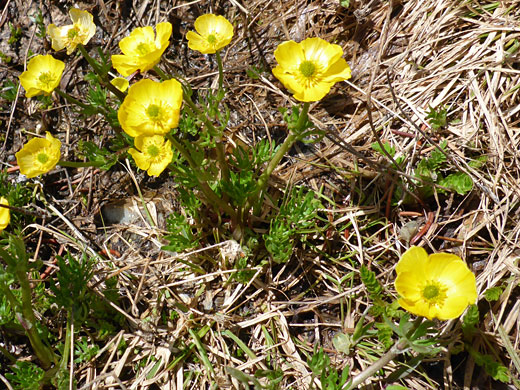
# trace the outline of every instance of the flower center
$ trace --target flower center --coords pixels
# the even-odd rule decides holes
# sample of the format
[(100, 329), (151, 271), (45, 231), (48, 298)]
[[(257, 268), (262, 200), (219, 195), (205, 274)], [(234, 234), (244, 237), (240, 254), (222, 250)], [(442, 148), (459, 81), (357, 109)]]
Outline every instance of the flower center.
[(54, 82), (54, 78), (51, 72), (41, 72), (38, 78), (40, 85), (43, 85), (47, 88)]
[(72, 40), (78, 36), (79, 35), (79, 31), (77, 27), (74, 27), (70, 29), (67, 34), (67, 37)]
[(435, 305), (442, 304), (446, 298), (447, 287), (436, 281), (427, 281), (426, 285), (422, 290), (422, 295), (429, 305)]
[(161, 119), (162, 115), (162, 110), (160, 106), (155, 104), (151, 104), (147, 107), (146, 112), (147, 116), (153, 121), (158, 121)]
[(426, 299), (430, 300), (433, 299), (439, 295), (439, 290), (437, 286), (429, 285), (428, 287), (427, 285), (423, 291), (423, 295)]
[(47, 154), (43, 153), (39, 153), (37, 156), (37, 158), (38, 162), (42, 164), (46, 164), (48, 162), (49, 158)]
[(316, 67), (314, 63), (310, 61), (306, 60), (307, 61), (304, 61), (300, 64), (299, 69), (303, 76), (307, 77), (308, 78), (312, 77), (315, 73), (316, 71)]
[(208, 43), (211, 44), (215, 44), (217, 41), (217, 39), (215, 35), (213, 34), (209, 34), (207, 38)]
[(136, 51), (137, 51), (139, 55), (143, 56), (146, 55), (152, 51), (150, 46), (148, 43), (142, 42), (136, 47)]
[(152, 157), (156, 157), (158, 156), (160, 151), (158, 147), (155, 145), (149, 145), (147, 148), (147, 154)]

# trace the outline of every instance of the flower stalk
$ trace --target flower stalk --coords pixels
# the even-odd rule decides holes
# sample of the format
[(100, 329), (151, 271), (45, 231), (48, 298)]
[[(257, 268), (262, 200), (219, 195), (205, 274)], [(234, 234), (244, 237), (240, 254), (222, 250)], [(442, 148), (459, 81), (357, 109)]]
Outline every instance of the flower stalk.
[(208, 183), (204, 180), (199, 180), (202, 175), (199, 168), (184, 147), (172, 135), (168, 134), (165, 136), (170, 140), (172, 144), (181, 154), (186, 160), (192, 169), (196, 172), (196, 176), (199, 183), (199, 187), (202, 191), (208, 200), (216, 210), (221, 209), (225, 211), (231, 217), (233, 221), (237, 221), (237, 214), (235, 210), (226, 202), (217, 195), (211, 188)]
[(37, 322), (33, 309), (32, 302), (32, 292), (30, 283), (27, 275), (28, 269), (28, 262), (23, 241), (12, 235), (9, 241), (13, 252), (15, 253), (11, 254), (0, 247), (0, 255), (13, 271), (21, 290), (21, 302), (16, 298), (3, 278), (0, 279), (0, 289), (9, 301), (10, 305), (16, 312), (16, 316), (19, 322), (22, 326), (38, 359), (45, 370), (49, 369), (56, 360), (53, 351), (43, 343), (36, 326)]
[(258, 179), (255, 191), (249, 198), (244, 208), (244, 216), (250, 208), (257, 202), (259, 196), (265, 189), (268, 183), (269, 178), (282, 159), (294, 144), (296, 142), (301, 138), (303, 130), (305, 130), (305, 125), (308, 118), (308, 111), (310, 106), (310, 102), (305, 102), (300, 113), (298, 120), (292, 128), (290, 127), (289, 133), (283, 143), (279, 148), (263, 172)]
[(88, 53), (84, 46), (82, 44), (78, 44), (78, 48), (83, 56), (94, 70), (95, 72), (100, 78), (102, 85), (108, 89), (116, 96), (117, 96), (120, 101), (123, 101), (126, 95), (116, 87), (108, 81), (107, 75), (102, 72), (97, 63)]

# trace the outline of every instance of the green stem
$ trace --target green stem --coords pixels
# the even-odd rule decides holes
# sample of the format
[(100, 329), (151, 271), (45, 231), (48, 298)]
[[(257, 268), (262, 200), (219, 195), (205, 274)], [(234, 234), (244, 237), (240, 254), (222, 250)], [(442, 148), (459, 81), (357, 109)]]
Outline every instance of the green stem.
[(77, 168), (86, 167), (98, 167), (102, 164), (86, 161), (88, 162), (76, 162), (60, 160), (57, 164), (63, 167)]
[(28, 281), (27, 272), (20, 267), (17, 267), (15, 273), (21, 288), (22, 296), (22, 313), (18, 313), (19, 320), (24, 328), (36, 355), (40, 361), (42, 367), (46, 370), (50, 368), (55, 359), (54, 353), (43, 343), (37, 330), (36, 325), (37, 322), (33, 311), (32, 302), (32, 293), (29, 280)]
[(166, 136), (172, 144), (181, 154), (186, 160), (190, 166), (196, 173), (197, 179), (200, 187), (207, 199), (213, 206), (217, 210), (220, 208), (230, 215), (233, 221), (237, 221), (237, 215), (235, 210), (227, 203), (220, 198), (211, 188), (208, 183), (204, 180), (199, 180), (202, 175), (199, 168), (195, 162), (191, 157), (185, 148), (171, 135), (167, 134)]
[(366, 380), (374, 375), (391, 361), (394, 359), (408, 347), (408, 340), (401, 340), (393, 346), (392, 346), (390, 350), (384, 354), (381, 358), (368, 367), (358, 375), (354, 377), (348, 389), (355, 389)]
[(164, 72), (156, 65), (153, 68), (154, 70), (159, 76), (163, 81), (171, 79), (171, 77)]
[[(70, 95), (63, 91), (57, 88), (54, 90), (62, 97), (70, 103), (71, 103), (80, 107), (84, 109), (89, 109), (93, 107), (84, 103), (76, 99)], [(96, 108), (96, 111), (103, 113), (98, 109)]]
[(216, 51), (216, 56), (218, 67), (219, 77), (218, 82), (219, 88), (219, 92), (222, 92), (223, 88), (223, 66), (222, 59), (220, 53), (220, 51)]
[(408, 338), (412, 336), (422, 323), (424, 319), (423, 317), (418, 317), (414, 322), (407, 334), (397, 342), (378, 360), (359, 374), (353, 378), (351, 383), (347, 389), (355, 389), (366, 380), (374, 375), (391, 361), (406, 350), (410, 345), (411, 343)]
[(81, 53), (100, 78), (102, 83), (104, 87), (108, 88), (112, 93), (118, 97), (120, 101), (123, 101), (126, 95), (118, 89), (114, 85), (110, 83), (107, 76), (101, 69), (96, 62), (88, 53), (83, 45), (79, 44), (78, 43), (78, 47)]
[(182, 97), (189, 108), (197, 117), (200, 120), (204, 123), (208, 130), (210, 134), (217, 135), (215, 136), (217, 159), (222, 175), (223, 181), (229, 181), (230, 176), (229, 169), (228, 165), (225, 158), (224, 146), (221, 140), (220, 134), (215, 128), (213, 124), (203, 113), (196, 105), (192, 100), (190, 96), (184, 92)]
[(62, 371), (66, 370), (69, 358), (70, 350), (72, 339), (72, 334), (71, 330), (73, 318), (71, 308), (67, 312), (67, 318), (65, 342), (63, 350), (63, 354), (59, 366), (59, 370)]
[(264, 171), (258, 179), (255, 191), (248, 199), (243, 211), (247, 212), (258, 199), (259, 194), (264, 191), (265, 188), (272, 173), (289, 150), (299, 138), (304, 125), (308, 117), (308, 112), (310, 104), (309, 102), (305, 102), (297, 122), (291, 130), (291, 127), (288, 135), (271, 160)]

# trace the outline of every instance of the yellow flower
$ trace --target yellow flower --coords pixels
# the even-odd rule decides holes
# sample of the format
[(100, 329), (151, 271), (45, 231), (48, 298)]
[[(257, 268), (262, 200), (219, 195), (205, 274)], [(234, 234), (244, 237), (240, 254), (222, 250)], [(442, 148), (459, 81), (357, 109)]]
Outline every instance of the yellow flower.
[(26, 92), (26, 97), (32, 97), (41, 94), (49, 95), (59, 84), (65, 67), (65, 65), (62, 61), (54, 59), (51, 55), (37, 55), (31, 59), (27, 65), (27, 70), (20, 75), (19, 78), (22, 85)]
[(223, 16), (211, 14), (206, 14), (198, 17), (194, 24), (195, 30), (198, 32), (189, 31), (186, 35), (188, 42), (188, 47), (193, 50), (199, 51), (203, 54), (212, 54), (229, 44), (233, 36), (233, 25), (225, 18)]
[(66, 48), (67, 50), (67, 54), (71, 54), (76, 48), (78, 44), (86, 45), (95, 33), (96, 29), (96, 26), (93, 21), (93, 16), (88, 12), (75, 8), (71, 8), (69, 13), (73, 23), (72, 25), (67, 25), (62, 27), (58, 27), (52, 24), (47, 27), (47, 33), (50, 37), (52, 41), (52, 48), (57, 51)]
[(459, 317), (469, 304), (475, 303), (477, 296), (475, 276), (468, 268), (465, 262), (459, 257), (453, 254), (439, 253), (430, 255), (422, 248), (413, 246), (404, 253), (396, 267), (397, 277), (395, 281), (395, 288), (400, 296), (399, 303), (403, 308), (412, 313), (430, 319), (435, 318), (446, 320)]
[(134, 145), (138, 150), (132, 148), (129, 151), (138, 167), (143, 170), (147, 170), (147, 173), (152, 176), (159, 176), (171, 161), (173, 157), (171, 142), (160, 135), (146, 136), (142, 135), (134, 138)]
[(132, 137), (136, 137), (140, 135), (163, 135), (167, 133), (178, 125), (180, 112), (183, 96), (181, 84), (177, 80), (171, 79), (161, 83), (146, 79), (142, 79), (130, 87), (128, 93), (119, 109), (118, 114), (119, 122), (126, 133)]
[(120, 74), (126, 77), (138, 70), (144, 72), (153, 68), (160, 60), (163, 53), (169, 45), (169, 41), (172, 31), (172, 25), (168, 22), (163, 22), (156, 25), (156, 37), (154, 34), (153, 28), (149, 26), (134, 29), (129, 36), (124, 38), (119, 42), (119, 46), (124, 55), (112, 55), (112, 65)]
[(129, 81), (125, 78), (121, 77), (115, 77), (115, 78), (111, 80), (111, 84), (115, 86), (116, 88), (122, 92), (124, 92), (128, 89), (129, 85)]
[[(9, 209), (4, 207), (0, 207), (0, 231), (4, 230), (8, 225), (10, 221), (10, 211)], [(7, 199), (3, 197), (0, 197), (0, 204), (8, 206), (9, 204)]]
[(61, 143), (58, 139), (53, 137), (49, 132), (46, 132), (46, 138), (34, 138), (27, 142), (20, 151), (15, 154), (21, 173), (30, 178), (46, 173), (54, 168), (60, 159), (61, 153), (60, 154)]
[(274, 74), (290, 92), (294, 94), (294, 98), (300, 101), (309, 102), (321, 100), (336, 82), (346, 80), (351, 77), (351, 71), (349, 66), (343, 58), (343, 49), (338, 45), (332, 44), (320, 38), (309, 38), (299, 43), (289, 41), (281, 43), (274, 52), (275, 57), (279, 65), (272, 70)]

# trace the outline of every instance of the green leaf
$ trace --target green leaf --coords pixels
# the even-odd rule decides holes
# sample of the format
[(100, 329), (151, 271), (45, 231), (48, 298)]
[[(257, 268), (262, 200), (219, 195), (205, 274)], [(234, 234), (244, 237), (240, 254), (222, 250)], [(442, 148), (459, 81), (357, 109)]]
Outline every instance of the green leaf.
[(40, 390), (39, 382), (44, 378), (44, 371), (35, 364), (30, 362), (22, 361), (18, 361), (15, 366), (10, 367), (14, 374), (6, 373), (5, 376), (11, 383), (11, 384), (15, 390)]
[(382, 288), (376, 277), (375, 273), (363, 265), (360, 270), (360, 274), (361, 280), (365, 286), (370, 295), (374, 296), (378, 296), (382, 293)]
[(449, 175), (438, 182), (439, 185), (446, 187), (456, 192), (460, 195), (464, 195), (473, 189), (473, 181), (470, 176), (465, 173), (461, 172), (457, 172)]
[(336, 350), (343, 353), (347, 355), (350, 353), (350, 349), (352, 345), (352, 341), (350, 336), (344, 333), (340, 332), (333, 337), (333, 344)]
[[(387, 142), (383, 142), (382, 144), (384, 148), (384, 149), (390, 156), (394, 157), (396, 152), (395, 148), (390, 145), (391, 144)], [(371, 144), (372, 149), (377, 152), (378, 152), (382, 155), (386, 155), (385, 154), (379, 144), (380, 143), (375, 142)]]
[(434, 110), (436, 109), (430, 107), (430, 111), (428, 113), (426, 118), (429, 119), (430, 126), (431, 126), (433, 130), (438, 130), (446, 126), (447, 124), (447, 109), (443, 107), (438, 108), (438, 110)]
[(503, 288), (501, 287), (491, 287), (493, 288), (488, 288), (484, 293), (484, 295), (485, 299), (489, 302), (493, 301), (497, 301), (500, 297), (503, 291)]
[(348, 8), (350, 4), (350, 0), (340, 0), (340, 6), (347, 8)]
[(80, 140), (79, 143), (79, 148), (81, 155), (87, 158), (87, 160), (94, 164), (97, 167), (104, 170), (109, 170), (112, 166), (116, 164), (118, 160), (118, 155), (115, 153), (104, 148), (100, 148), (95, 144), (93, 142)]
[(462, 323), (462, 328), (464, 335), (465, 339), (470, 341), (473, 335), (476, 331), (475, 327), (479, 321), (479, 311), (477, 305), (472, 304), (474, 305), (470, 305), (464, 316)]
[(383, 344), (386, 350), (388, 350), (393, 344), (392, 335), (393, 337), (393, 331), (391, 327), (387, 324), (385, 323), (376, 323), (375, 325), (378, 330), (377, 333), (377, 337), (379, 341)]

